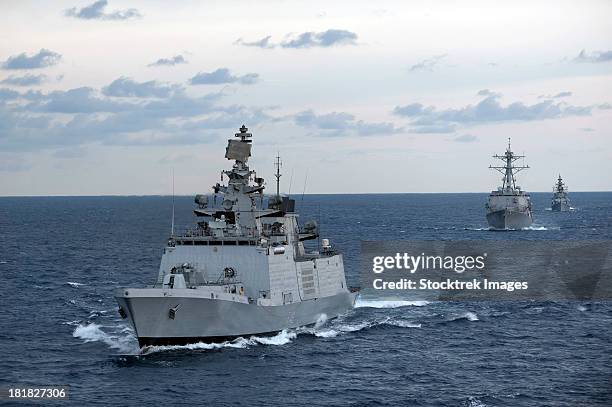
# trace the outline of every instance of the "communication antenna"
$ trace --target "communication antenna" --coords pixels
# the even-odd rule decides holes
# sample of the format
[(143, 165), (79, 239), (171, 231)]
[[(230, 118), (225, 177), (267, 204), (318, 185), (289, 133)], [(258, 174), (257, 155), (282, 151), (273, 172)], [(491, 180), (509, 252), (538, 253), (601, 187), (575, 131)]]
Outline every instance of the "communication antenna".
[(307, 168), (306, 173), (304, 183), (303, 191), (301, 199), (301, 204), (303, 204), (303, 201), (306, 188), (308, 176), (308, 170)]
[(277, 197), (280, 196), (280, 189), (279, 189), (281, 173), (280, 174), (280, 169), (282, 165), (282, 163), (280, 159), (280, 154), (277, 152), (276, 160), (274, 164), (275, 164), (276, 172), (274, 175), (276, 178), (276, 193)]
[(171, 232), (171, 236), (174, 237), (175, 215), (175, 195), (174, 174), (174, 168), (172, 168), (172, 211)]
[(290, 181), (289, 186), (288, 195), (290, 195), (291, 191), (292, 183), (293, 175), (293, 171), (294, 173), (293, 169), (292, 169), (290, 177)]
[(320, 208), (321, 210), (320, 201), (318, 204), (318, 250), (321, 250), (321, 235), (322, 233), (321, 212)]

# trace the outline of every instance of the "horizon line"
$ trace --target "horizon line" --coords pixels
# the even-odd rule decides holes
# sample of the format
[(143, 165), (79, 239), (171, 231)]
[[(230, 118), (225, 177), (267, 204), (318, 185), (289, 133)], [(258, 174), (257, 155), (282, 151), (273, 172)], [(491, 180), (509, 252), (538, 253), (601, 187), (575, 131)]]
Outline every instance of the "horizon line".
[[(92, 195), (88, 194), (80, 195), (55, 194), (51, 195), (0, 195), (0, 198), (35, 198), (58, 197), (170, 197), (174, 195), (170, 194), (104, 194)], [(306, 196), (317, 195), (400, 195), (404, 194), (427, 195), (445, 194), (449, 195), (470, 194), (488, 194), (492, 191), (479, 191), (475, 192), (470, 192), (368, 192), (334, 193), (307, 193), (302, 195)], [(583, 193), (612, 193), (612, 190), (597, 190), (577, 191), (572, 191), (568, 194)], [(174, 194), (175, 197), (190, 197), (195, 196), (195, 192), (194, 194)], [(536, 193), (553, 193), (550, 191), (532, 191), (527, 194)], [(294, 196), (300, 196), (303, 194), (290, 194)], [(280, 193), (283, 195), (288, 195), (285, 193)], [(264, 194), (267, 195), (275, 195), (273, 194)]]

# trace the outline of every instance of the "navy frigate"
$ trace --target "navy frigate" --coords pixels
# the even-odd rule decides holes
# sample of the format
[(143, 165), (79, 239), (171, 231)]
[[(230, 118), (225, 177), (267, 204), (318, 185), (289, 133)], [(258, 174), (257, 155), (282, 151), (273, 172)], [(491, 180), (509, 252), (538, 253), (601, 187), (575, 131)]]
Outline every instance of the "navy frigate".
[(316, 221), (308, 221), (300, 228), (294, 200), (279, 192), (280, 160), (276, 162), (276, 194), (264, 195), (265, 181), (249, 168), (247, 161), (251, 155), (252, 135), (243, 124), (233, 139), (228, 140), (225, 157), (234, 162), (231, 169), (222, 171), (221, 180), (227, 176), (227, 184), (214, 184), (211, 194), (195, 195), (195, 226), (181, 234), (172, 233), (164, 249), (155, 285), (142, 288), (118, 288), (115, 293), (120, 315), (130, 321), (138, 338), (140, 346), (226, 341), (240, 336), (275, 333), (287, 329), (311, 325), (323, 320), (333, 318), (353, 308), (357, 293), (347, 288), (342, 255), (333, 248), (328, 239), (320, 239)]
[(561, 212), (568, 211), (571, 209), (570, 202), (568, 196), (568, 192), (567, 187), (564, 183), (561, 176), (560, 174), (555, 185), (553, 188), (553, 194), (551, 202), (551, 210)]
[(503, 174), (502, 185), (496, 190), (490, 193), (486, 207), (486, 215), (488, 223), (493, 229), (519, 229), (527, 227), (533, 223), (531, 203), (529, 194), (516, 185), (515, 174), (520, 171), (530, 167), (515, 165), (515, 161), (525, 157), (522, 155), (517, 155), (511, 150), (510, 139), (508, 139), (508, 146), (506, 152), (502, 155), (495, 155), (492, 157), (504, 161), (504, 166), (489, 166), (489, 168), (494, 169)]

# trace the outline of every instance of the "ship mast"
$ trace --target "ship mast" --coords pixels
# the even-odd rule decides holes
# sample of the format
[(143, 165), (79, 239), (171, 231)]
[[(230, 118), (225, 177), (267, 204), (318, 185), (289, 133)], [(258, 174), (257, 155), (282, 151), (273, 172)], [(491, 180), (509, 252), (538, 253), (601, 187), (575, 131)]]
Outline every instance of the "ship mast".
[(280, 177), (283, 175), (280, 173), (280, 169), (282, 165), (282, 164), (279, 153), (277, 153), (276, 159), (274, 163), (276, 169), (276, 173), (274, 175), (276, 179), (276, 196), (280, 198), (280, 188), (279, 190), (280, 182)]
[(565, 188), (563, 181), (560, 174), (559, 175), (556, 186), (556, 192), (564, 192)]
[(502, 178), (503, 184), (502, 186), (503, 190), (512, 189), (516, 189), (515, 177), (514, 176), (515, 174), (524, 169), (531, 168), (528, 166), (518, 166), (513, 164), (518, 159), (526, 157), (523, 155), (517, 155), (512, 152), (511, 147), (510, 138), (508, 138), (508, 146), (506, 151), (504, 155), (495, 155), (492, 157), (504, 161), (505, 165), (503, 166), (489, 166), (489, 168), (494, 169), (498, 171), (504, 175), (503, 180)]

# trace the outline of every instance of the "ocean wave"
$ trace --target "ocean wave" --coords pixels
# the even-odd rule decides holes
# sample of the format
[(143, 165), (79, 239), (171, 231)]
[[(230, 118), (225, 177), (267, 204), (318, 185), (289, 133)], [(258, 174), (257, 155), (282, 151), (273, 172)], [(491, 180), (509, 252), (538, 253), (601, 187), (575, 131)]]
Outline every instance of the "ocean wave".
[(449, 322), (465, 320), (472, 322), (479, 321), (478, 315), (473, 312), (469, 311), (462, 314), (454, 316), (446, 320)]
[(390, 326), (402, 328), (421, 328), (421, 324), (400, 319), (396, 319), (389, 317), (367, 321), (354, 322), (350, 323), (344, 322), (334, 322), (329, 326), (325, 327), (303, 328), (296, 329), (298, 334), (309, 334), (323, 338), (333, 338), (345, 334), (357, 332), (379, 326)]
[(480, 400), (476, 397), (470, 396), (466, 401), (466, 406), (471, 407), (486, 407), (486, 404)]
[(423, 324), (408, 321), (400, 320), (395, 320), (393, 321), (388, 321), (387, 324), (390, 325), (402, 328), (421, 328)]
[(80, 323), (73, 332), (73, 337), (81, 339), (86, 343), (91, 342), (100, 342), (104, 343), (110, 347), (116, 349), (125, 354), (138, 354), (140, 350), (133, 336), (124, 334), (120, 335), (104, 332), (101, 328), (103, 326), (93, 323), (85, 325)]
[(72, 320), (74, 321), (69, 321), (61, 322), (61, 325), (65, 325), (74, 326), (78, 325), (83, 321), (81, 320)]
[(201, 342), (183, 345), (171, 345), (149, 346), (143, 348), (141, 354), (146, 355), (161, 352), (187, 350), (213, 350), (225, 348), (246, 348), (250, 346), (263, 345), (284, 345), (290, 342), (297, 337), (297, 332), (284, 330), (273, 336), (267, 337), (252, 336), (247, 339), (242, 337), (229, 341), (218, 343), (205, 343)]
[(561, 230), (560, 229), (559, 227), (549, 227), (543, 226), (531, 225), (531, 226), (523, 228), (520, 230), (537, 231), (557, 230)]
[(418, 307), (426, 305), (430, 303), (426, 301), (418, 301), (396, 300), (368, 300), (358, 297), (355, 303), (354, 308), (396, 308), (408, 306), (416, 306)]
[(74, 288), (77, 288), (81, 286), (85, 285), (87, 284), (81, 283), (68, 281), (67, 284)]

